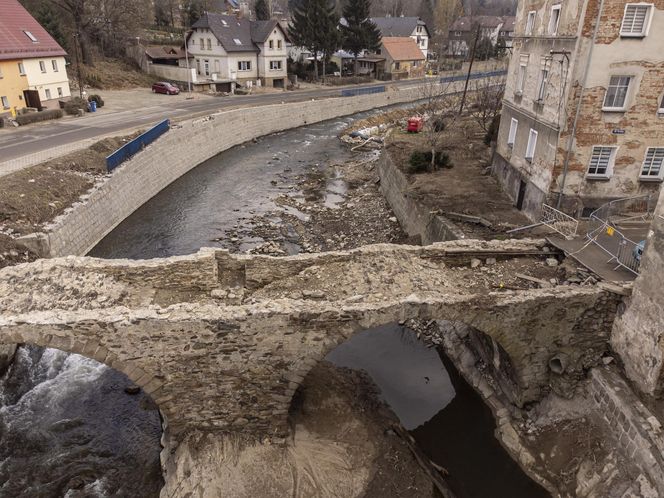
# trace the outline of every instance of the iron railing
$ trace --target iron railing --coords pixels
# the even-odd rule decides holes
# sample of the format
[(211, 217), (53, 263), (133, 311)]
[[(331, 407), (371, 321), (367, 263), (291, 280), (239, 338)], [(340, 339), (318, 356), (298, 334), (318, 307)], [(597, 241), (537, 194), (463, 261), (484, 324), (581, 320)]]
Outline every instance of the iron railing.
[(615, 200), (601, 206), (590, 215), (586, 237), (608, 254), (610, 258), (607, 262), (616, 264), (616, 269), (622, 267), (633, 273), (638, 275), (643, 247), (640, 240), (634, 241), (625, 234), (631, 229), (643, 228), (651, 223), (658, 197), (648, 194), (637, 196)]

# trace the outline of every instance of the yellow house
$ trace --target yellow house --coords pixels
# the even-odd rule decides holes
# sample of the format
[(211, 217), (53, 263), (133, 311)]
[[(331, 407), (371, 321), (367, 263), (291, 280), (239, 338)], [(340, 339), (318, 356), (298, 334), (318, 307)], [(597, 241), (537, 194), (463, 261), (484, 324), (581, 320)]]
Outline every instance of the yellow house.
[(22, 60), (0, 60), (0, 115), (12, 112), (16, 112), (17, 109), (25, 107), (23, 92), (28, 89), (28, 81), (26, 75), (21, 73), (20, 65), (22, 65)]

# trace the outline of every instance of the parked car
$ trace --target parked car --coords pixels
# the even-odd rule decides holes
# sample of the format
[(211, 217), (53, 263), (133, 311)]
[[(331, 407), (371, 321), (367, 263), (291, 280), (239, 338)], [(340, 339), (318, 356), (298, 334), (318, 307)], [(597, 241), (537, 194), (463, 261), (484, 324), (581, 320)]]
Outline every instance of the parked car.
[(178, 87), (167, 82), (157, 82), (152, 85), (152, 93), (161, 93), (169, 95), (176, 95), (180, 93), (180, 89)]

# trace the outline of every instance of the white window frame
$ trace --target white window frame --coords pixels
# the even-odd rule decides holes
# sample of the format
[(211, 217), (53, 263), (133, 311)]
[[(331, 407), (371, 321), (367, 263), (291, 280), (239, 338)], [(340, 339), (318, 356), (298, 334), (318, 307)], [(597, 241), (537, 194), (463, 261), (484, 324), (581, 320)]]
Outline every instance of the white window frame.
[(10, 107), (9, 103), (8, 98), (7, 96), (1, 96), (0, 99), (0, 101), (2, 104), (3, 109), (9, 109)]
[(211, 38), (207, 38), (207, 50), (210, 51), (212, 50), (212, 45)]
[(3, 78), (3, 74), (1, 66), (0, 68), (0, 79), (1, 79)]
[(527, 78), (527, 70), (529, 62), (529, 55), (521, 55), (520, 59), (519, 68), (517, 74), (516, 88), (516, 92), (518, 95), (522, 95), (525, 87), (525, 83)]
[[(278, 71), (282, 70), (283, 64), (281, 60), (271, 60), (270, 63), (269, 69), (272, 71)], [(274, 67), (274, 66), (278, 66), (279, 67)]]
[(244, 60), (242, 61), (238, 61), (238, 71), (251, 71), (251, 61), (248, 61)]
[(57, 91), (58, 95), (59, 98), (63, 97), (63, 92), (62, 87), (57, 87)]
[[(556, 4), (551, 7), (550, 17), (549, 20), (548, 29), (547, 31), (549, 36), (556, 36), (557, 34), (560, 21), (561, 13), (561, 8), (562, 4)], [(555, 26), (554, 23), (554, 12), (557, 11), (557, 14), (555, 18)]]
[(46, 66), (45, 61), (41, 60), (39, 62), (40, 71), (43, 73), (46, 73)]
[[(622, 22), (621, 21), (620, 36), (623, 37), (642, 38), (647, 36), (650, 27), (654, 5), (651, 3), (642, 3), (629, 3), (625, 4)], [(633, 8), (637, 9), (642, 8), (646, 8), (646, 13), (641, 31), (635, 33), (631, 28), (628, 32), (626, 29), (627, 13), (629, 8)]]
[[(660, 147), (648, 147), (646, 150), (640, 172), (639, 179), (646, 181), (661, 181), (664, 177), (664, 146)], [(656, 159), (659, 159), (658, 170), (656, 175), (649, 174), (652, 170)], [(653, 156), (648, 164), (648, 155), (652, 150)], [(647, 167), (648, 174), (645, 173)]]
[(52, 98), (51, 92), (49, 88), (45, 89), (45, 94), (46, 100), (51, 100)]
[(508, 134), (507, 142), (507, 146), (511, 148), (513, 148), (515, 143), (515, 140), (518, 128), (518, 120), (514, 118), (511, 118), (510, 126)]
[(532, 162), (534, 158), (537, 143), (538, 133), (537, 131), (531, 128), (529, 132), (528, 142), (527, 145), (524, 157), (528, 162)]
[[(659, 105), (657, 113), (659, 116), (664, 115), (664, 95), (661, 95), (659, 101)], [(0, 74), (0, 79), (2, 76), (0, 72)]]
[(546, 97), (546, 90), (548, 85), (549, 71), (549, 67), (545, 65), (540, 70), (540, 74), (536, 98), (536, 102), (543, 103)]
[[(613, 145), (593, 145), (591, 152), (591, 156), (586, 169), (586, 178), (591, 179), (609, 179), (612, 175), (618, 148), (617, 146)], [(602, 154), (601, 149), (611, 149), (610, 154), (606, 168), (606, 171), (603, 173), (596, 173), (598, 172), (591, 173), (590, 170), (595, 154), (596, 149), (600, 149), (599, 154)], [(596, 164), (595, 169), (598, 168)]]
[(24, 34), (30, 39), (32, 43), (38, 43), (38, 39), (29, 31), (27, 30), (23, 30)]
[(26, 75), (25, 68), (23, 62), (18, 62), (19, 73), (21, 76), (25, 76)]
[[(634, 77), (630, 75), (611, 75), (609, 79), (609, 84), (608, 84), (603, 103), (602, 110), (611, 112), (614, 111), (619, 111), (617, 112), (625, 111), (628, 103), (630, 88)], [(624, 100), (622, 106), (607, 105), (607, 99), (609, 95), (609, 90), (611, 87), (611, 80), (614, 78), (628, 78), (627, 86), (625, 90), (625, 95)], [(618, 88), (621, 86), (616, 85), (612, 85)]]
[(533, 10), (528, 12), (526, 24), (525, 29), (525, 35), (532, 35), (534, 28), (536, 17), (536, 11)]
[(54, 59), (50, 61), (52, 62), (52, 68), (54, 72), (58, 72), (59, 70), (57, 62), (58, 61)]

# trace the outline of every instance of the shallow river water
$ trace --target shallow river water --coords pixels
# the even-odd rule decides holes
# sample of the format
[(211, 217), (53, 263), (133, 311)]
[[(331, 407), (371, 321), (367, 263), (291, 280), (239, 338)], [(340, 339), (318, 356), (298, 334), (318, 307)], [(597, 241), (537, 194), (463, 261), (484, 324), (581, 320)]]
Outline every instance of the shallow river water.
[[(124, 375), (88, 359), (54, 350), (23, 346), (17, 354), (17, 360), (0, 385), (0, 497), (100, 496), (157, 497), (162, 483), (159, 464), (160, 419), (156, 408), (146, 396), (125, 394), (124, 388), (131, 383)], [(193, 253), (201, 247), (231, 247), (224, 232), (242, 225), (248, 217), (278, 209), (272, 199), (285, 192), (302, 196), (287, 184), (314, 166), (323, 169), (329, 160), (340, 163), (351, 156), (336, 136), (350, 122), (349, 118), (276, 134), (225, 152), (203, 164), (168, 187), (122, 223), (92, 250), (91, 256), (110, 258), (149, 258)], [(533, 497), (548, 496), (522, 473), (493, 437), (493, 420), (481, 401), (437, 351), (426, 347), (409, 331), (397, 326), (388, 326), (358, 335), (332, 352), (328, 358), (338, 365), (367, 370), (377, 384), (383, 396), (430, 457), (448, 469), (459, 497)], [(334, 204), (344, 193), (343, 180), (334, 179), (323, 194)], [(233, 243), (243, 251), (261, 241), (249, 239)]]

